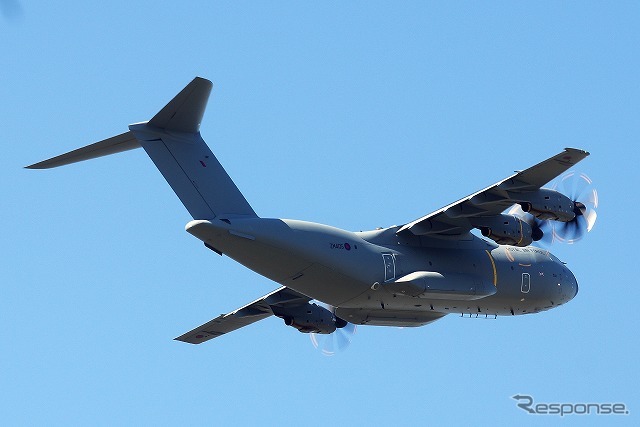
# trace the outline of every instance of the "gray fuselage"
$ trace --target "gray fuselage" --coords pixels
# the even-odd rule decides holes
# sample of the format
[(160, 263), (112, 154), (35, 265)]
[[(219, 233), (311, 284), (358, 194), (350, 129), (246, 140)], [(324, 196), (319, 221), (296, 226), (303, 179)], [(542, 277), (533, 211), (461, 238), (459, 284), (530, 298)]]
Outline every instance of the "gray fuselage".
[[(236, 218), (228, 220), (198, 220), (188, 223), (186, 229), (213, 249), (226, 255), (267, 278), (337, 308), (337, 316), (356, 324), (411, 326), (423, 325), (450, 313), (489, 315), (510, 315), (534, 313), (552, 308), (570, 300), (577, 294), (578, 286), (574, 276), (567, 267), (548, 251), (534, 247), (523, 248), (493, 244), (470, 233), (463, 239), (450, 240), (415, 236), (405, 237), (396, 235), (397, 227), (365, 232), (351, 232), (320, 224), (295, 220), (251, 218)], [(426, 289), (415, 290), (414, 281), (405, 282), (417, 272), (425, 277)]]
[[(223, 314), (177, 338), (182, 341), (198, 344), (273, 315), (301, 331), (328, 334), (351, 323), (396, 326), (421, 326), (451, 313), (492, 316), (534, 313), (563, 304), (575, 296), (578, 289), (574, 276), (559, 260), (547, 251), (527, 245), (544, 236), (539, 221), (557, 221), (566, 229), (575, 229), (583, 223), (589, 231), (596, 218), (597, 192), (590, 193), (588, 206), (555, 190), (542, 187), (590, 155), (584, 150), (569, 148), (533, 166), (515, 173), (483, 189), (406, 224), (367, 232), (350, 232), (320, 224), (294, 220), (260, 218), (240, 191), (201, 136), (200, 127), (212, 86), (209, 80), (196, 77), (148, 121), (130, 125), (128, 131), (28, 166), (32, 169), (48, 169), (138, 148), (143, 148), (194, 219), (186, 225), (187, 230), (216, 252), (227, 256), (283, 286), (232, 312)], [(534, 219), (530, 221), (511, 212), (516, 205)], [(313, 303), (311, 298), (332, 305), (332, 310)], [(493, 241), (481, 239), (470, 232), (475, 229)]]

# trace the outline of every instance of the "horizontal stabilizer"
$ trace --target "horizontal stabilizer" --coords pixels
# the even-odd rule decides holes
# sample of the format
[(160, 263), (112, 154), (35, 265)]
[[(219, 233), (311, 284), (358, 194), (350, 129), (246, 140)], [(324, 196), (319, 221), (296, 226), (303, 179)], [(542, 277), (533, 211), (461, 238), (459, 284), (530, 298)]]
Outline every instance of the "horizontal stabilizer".
[(148, 125), (171, 131), (194, 133), (198, 132), (212, 88), (212, 82), (202, 78), (196, 77), (177, 95), (161, 110), (148, 122)]
[(139, 143), (131, 131), (106, 139), (46, 160), (25, 167), (31, 169), (47, 169), (104, 156), (121, 152), (141, 147)]
[(45, 169), (70, 164), (140, 147), (147, 153), (194, 219), (212, 219), (218, 217), (227, 218), (243, 216), (257, 217), (255, 212), (202, 138), (199, 129), (213, 85), (209, 80), (196, 77), (153, 117), (150, 121), (132, 124), (127, 132), (29, 166), (30, 169)]

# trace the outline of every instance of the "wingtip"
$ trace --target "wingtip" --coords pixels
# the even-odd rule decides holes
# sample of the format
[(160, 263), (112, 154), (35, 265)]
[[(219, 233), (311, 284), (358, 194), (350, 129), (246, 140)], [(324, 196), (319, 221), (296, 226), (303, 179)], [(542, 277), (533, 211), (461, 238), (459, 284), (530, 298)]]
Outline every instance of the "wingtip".
[(591, 154), (587, 151), (582, 149), (568, 147), (564, 149), (566, 150), (564, 151), (569, 151), (578, 152), (586, 156), (588, 156)]
[(40, 165), (40, 163), (36, 163), (31, 165), (25, 166), (24, 165), (23, 169), (37, 170), (38, 169), (47, 169), (47, 167), (45, 166)]
[(196, 81), (212, 86), (213, 86), (213, 82), (210, 80), (206, 78), (199, 76), (197, 76), (192, 80)]
[(176, 341), (181, 342), (188, 344), (196, 345), (200, 344), (205, 341), (200, 342), (196, 342), (190, 341), (185, 338), (182, 335), (181, 337), (177, 337), (172, 340)]

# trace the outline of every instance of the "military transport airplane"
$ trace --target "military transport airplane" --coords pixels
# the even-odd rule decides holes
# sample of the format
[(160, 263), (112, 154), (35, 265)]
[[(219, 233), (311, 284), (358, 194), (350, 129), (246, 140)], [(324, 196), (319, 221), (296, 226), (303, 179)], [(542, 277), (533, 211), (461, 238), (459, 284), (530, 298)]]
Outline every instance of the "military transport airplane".
[[(572, 241), (592, 228), (596, 217), (597, 192), (587, 192), (587, 200), (571, 199), (557, 190), (543, 187), (590, 154), (585, 151), (571, 148), (429, 214), (403, 225), (363, 232), (352, 232), (325, 225), (297, 220), (262, 218), (258, 216), (202, 139), (199, 129), (212, 86), (209, 80), (196, 78), (149, 121), (130, 125), (127, 132), (29, 166), (32, 170), (50, 168), (142, 147), (155, 164), (193, 218), (185, 229), (215, 253), (227, 256), (281, 285), (278, 289), (238, 309), (218, 317), (176, 338), (181, 341), (198, 344), (274, 315), (303, 333), (329, 334), (348, 325), (421, 326), (437, 320), (450, 313), (479, 316), (518, 315), (538, 312), (560, 306), (574, 298), (578, 291), (577, 281), (566, 265), (548, 251), (529, 245), (546, 235)], [(582, 195), (590, 182), (583, 176), (579, 185)], [(475, 228), (484, 238), (472, 233)]]

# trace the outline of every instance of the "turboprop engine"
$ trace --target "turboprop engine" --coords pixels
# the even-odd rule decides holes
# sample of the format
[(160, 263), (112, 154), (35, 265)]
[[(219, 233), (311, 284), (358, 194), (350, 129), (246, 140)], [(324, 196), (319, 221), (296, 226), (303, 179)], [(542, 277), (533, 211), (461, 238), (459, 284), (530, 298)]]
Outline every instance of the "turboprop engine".
[(289, 307), (283, 307), (271, 306), (273, 314), (283, 319), (285, 324), (293, 327), (304, 333), (331, 334), (337, 329), (345, 327), (348, 322), (335, 316), (333, 312), (325, 308), (314, 303), (307, 303), (309, 304)]
[(543, 188), (535, 192), (527, 194), (526, 200), (519, 203), (523, 211), (531, 214), (541, 220), (554, 220), (564, 222), (569, 222), (576, 217), (574, 203), (570, 198), (559, 192), (554, 190)]
[(479, 229), (483, 236), (487, 237), (493, 240), (498, 244), (524, 247), (530, 245), (534, 239), (532, 236), (533, 232), (531, 226), (525, 221), (513, 215), (503, 214), (494, 216), (474, 218), (472, 223), (474, 227)]

